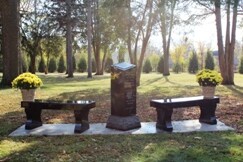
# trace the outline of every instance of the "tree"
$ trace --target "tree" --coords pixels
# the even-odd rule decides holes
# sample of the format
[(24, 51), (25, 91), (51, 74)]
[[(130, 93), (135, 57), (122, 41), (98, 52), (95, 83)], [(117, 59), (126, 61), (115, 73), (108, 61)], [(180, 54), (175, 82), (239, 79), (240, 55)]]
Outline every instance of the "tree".
[(200, 64), (200, 68), (203, 69), (205, 60), (205, 55), (206, 47), (205, 43), (204, 43), (200, 41), (198, 44), (199, 56), (200, 56), (199, 60), (201, 60)]
[[(219, 0), (209, 1), (196, 0), (199, 4), (203, 6), (211, 12), (214, 13), (216, 19), (217, 39), (218, 48), (219, 56), (218, 54), (219, 61), (219, 65), (221, 73), (223, 80), (222, 84), (225, 85), (234, 85), (234, 51), (236, 36), (237, 16), (239, 7), (243, 8), (242, 7), (243, 2), (238, 0), (229, 0), (223, 1)], [(226, 23), (225, 38), (225, 42), (223, 41), (222, 22), (222, 11), (225, 11), (226, 17)]]
[(44, 73), (42, 72), (46, 72), (46, 68), (45, 61), (43, 57), (41, 57), (41, 59), (39, 63), (38, 70), (38, 71)]
[(119, 48), (118, 53), (118, 62), (121, 63), (119, 62), (124, 62), (125, 60), (125, 56), (126, 50), (124, 46), (122, 44)]
[(66, 8), (67, 6), (66, 13), (67, 11), (66, 15), (67, 19), (66, 20), (67, 22), (66, 27), (66, 45), (67, 61), (67, 72), (68, 76), (66, 76), (72, 78), (73, 76), (73, 62), (72, 58), (73, 60), (72, 47), (72, 30), (71, 19), (71, 15), (72, 9), (71, 0), (66, 0)]
[(20, 18), (19, 11), (20, 1), (18, 0), (13, 1), (11, 0), (5, 0), (0, 2), (0, 10), (2, 26), (2, 36), (3, 42), (2, 46), (3, 58), (3, 75), (2, 79), (1, 84), (10, 86), (13, 79), (18, 76), (21, 72), (21, 59), (19, 37), (19, 26)]
[(214, 63), (214, 59), (211, 52), (209, 51), (207, 51), (207, 53), (205, 61), (205, 69), (207, 69), (214, 70), (215, 64)]
[(92, 50), (91, 52), (92, 48), (92, 18), (91, 7), (92, 3), (91, 5), (91, 0), (87, 0), (87, 34), (88, 50), (88, 76), (86, 77), (91, 78), (92, 78)]
[(185, 1), (180, 1), (182, 2), (181, 4), (179, 0), (158, 0), (157, 6), (159, 10), (159, 24), (162, 37), (163, 50), (164, 58), (164, 70), (163, 75), (166, 76), (170, 75), (169, 68), (170, 47), (171, 40), (171, 36), (173, 29), (176, 24), (180, 23), (180, 15), (182, 15), (181, 13), (186, 10), (188, 5), (191, 2)]
[(111, 66), (113, 65), (113, 61), (111, 57), (108, 57), (106, 63), (105, 68), (105, 72), (110, 73), (111, 71)]
[[(144, 58), (146, 50), (151, 34), (153, 27), (156, 21), (157, 15), (156, 10), (154, 10), (153, 1), (151, 0), (147, 0), (144, 8), (142, 11), (141, 17), (141, 21), (138, 22), (138, 29), (137, 38), (139, 38), (141, 33), (141, 40), (142, 44), (140, 57), (139, 57), (137, 65), (137, 86), (141, 85), (140, 84), (140, 80), (142, 68)], [(137, 60), (137, 56), (138, 55), (134, 54), (135, 61)], [(136, 44), (138, 43), (137, 41)]]
[(66, 43), (66, 51), (67, 71), (68, 77), (73, 77), (73, 70), (74, 72), (73, 65), (73, 44), (74, 38), (78, 36), (79, 35), (81, 41), (85, 36), (85, 30), (86, 28), (84, 27), (86, 23), (84, 23), (86, 18), (85, 11), (85, 7), (84, 3), (86, 3), (86, 1), (74, 0), (51, 0), (51, 3), (46, 5), (49, 9), (49, 14), (50, 18), (49, 19), (53, 21), (58, 27), (59, 31), (61, 31), (65, 33)]
[[(56, 60), (54, 58), (60, 57), (64, 52), (63, 53), (64, 49), (64, 39), (62, 37), (53, 35), (54, 36), (48, 36), (43, 39), (42, 40), (41, 49), (42, 47), (42, 52), (45, 53), (46, 59), (46, 65), (48, 68), (49, 70), (49, 65), (50, 61), (54, 59), (56, 63)], [(53, 72), (57, 70), (55, 68), (55, 70)]]
[(77, 68), (76, 65), (77, 67), (76, 61), (76, 57), (75, 59), (74, 55), (72, 60), (73, 62), (72, 66), (73, 64), (73, 69), (75, 72)]
[(57, 67), (56, 60), (53, 56), (50, 60), (48, 68), (48, 72), (52, 73), (56, 71), (57, 69)]
[(146, 59), (143, 67), (143, 72), (148, 73), (149, 73), (153, 70), (152, 69), (151, 63), (149, 59)]
[(242, 56), (240, 60), (239, 73), (242, 74), (243, 74), (243, 58)]
[(194, 51), (191, 56), (189, 60), (188, 72), (194, 74), (198, 71), (199, 67), (198, 58), (196, 52)]
[(160, 58), (158, 54), (154, 54), (154, 53), (150, 55), (149, 57), (151, 64), (152, 68), (152, 72), (153, 70), (154, 72), (158, 70), (157, 69)]
[(188, 56), (185, 56), (187, 52), (187, 50), (188, 50), (186, 45), (183, 43), (181, 44), (176, 46), (174, 50), (173, 52), (172, 50), (171, 57), (172, 60), (174, 65), (173, 70), (174, 72), (179, 73), (177, 72), (182, 71), (184, 70), (185, 62), (185, 58), (188, 58)]
[(159, 62), (158, 63), (157, 70), (159, 73), (163, 73), (164, 69), (164, 60), (163, 56), (161, 56)]
[(87, 70), (87, 66), (86, 59), (83, 57), (81, 57), (78, 64), (78, 71), (81, 72), (85, 72)]
[[(157, 16), (158, 12), (155, 7), (155, 1), (153, 0), (140, 1), (138, 0), (133, 1), (129, 0), (124, 1), (116, 0), (106, 0), (107, 7), (109, 5), (110, 13), (112, 14), (114, 27), (118, 37), (122, 42), (126, 44), (129, 56), (130, 62), (136, 66), (137, 70), (137, 86), (141, 85), (140, 84), (140, 80), (144, 59), (146, 51), (152, 31), (157, 20)], [(141, 51), (138, 56), (138, 48), (140, 43), (141, 45)]]
[(32, 74), (36, 72), (36, 58), (38, 55), (42, 55), (42, 51), (43, 52), (41, 47), (43, 38), (47, 37), (54, 29), (50, 26), (52, 26), (53, 22), (48, 19), (47, 10), (48, 9), (44, 7), (45, 5), (44, 1), (40, 0), (36, 0), (32, 1), (28, 0), (30, 1), (21, 1), (21, 3), (29, 3), (29, 5), (26, 5), (28, 7), (22, 7), (21, 10), (21, 16), (22, 14), (21, 23), (21, 34), (22, 38), (21, 40), (22, 46), (24, 50), (28, 55), (30, 58), (30, 66), (29, 70)]
[(66, 69), (64, 57), (65, 56), (61, 55), (59, 60), (58, 67), (57, 71), (60, 73), (66, 72), (65, 71)]
[[(164, 68), (163, 75), (166, 76), (170, 75), (169, 70), (169, 54), (171, 35), (174, 23), (173, 21), (174, 17), (174, 12), (177, 0), (173, 0), (169, 1), (165, 0), (164, 1), (160, 1), (159, 5), (160, 13), (160, 20), (161, 24), (160, 26), (161, 30), (163, 47), (164, 59)], [(169, 20), (170, 22), (171, 23), (167, 24), (167, 18), (171, 19)], [(171, 7), (167, 7), (168, 3)], [(169, 16), (169, 18), (168, 15), (169, 13), (167, 12), (171, 12)], [(169, 8), (169, 10), (166, 9)]]
[(178, 73), (184, 71), (182, 69), (182, 65), (177, 62), (173, 65), (173, 72), (174, 72), (178, 74)]
[(22, 55), (22, 72), (27, 72), (28, 70), (28, 63), (26, 55)]

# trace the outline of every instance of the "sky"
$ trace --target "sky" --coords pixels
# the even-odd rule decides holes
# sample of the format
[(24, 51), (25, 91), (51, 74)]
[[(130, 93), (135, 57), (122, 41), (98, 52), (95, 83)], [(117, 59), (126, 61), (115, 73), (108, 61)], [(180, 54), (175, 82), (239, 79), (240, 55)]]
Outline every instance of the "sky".
[[(190, 42), (193, 42), (195, 48), (197, 48), (198, 44), (198, 42), (203, 42), (209, 47), (213, 50), (217, 50), (217, 37), (215, 20), (215, 16), (213, 15), (210, 16), (204, 20), (203, 19), (201, 24), (190, 27), (176, 27), (173, 31), (173, 33), (172, 38), (173, 36), (172, 44), (172, 48), (177, 45), (182, 38), (183, 34), (183, 33), (187, 33), (187, 36)], [(160, 33), (156, 33), (158, 34), (152, 36), (150, 41), (152, 45), (158, 47), (158, 48), (162, 48), (162, 44), (161, 37)], [(236, 39), (241, 42), (243, 37), (243, 29), (239, 29), (239, 27), (236, 32)], [(223, 35), (225, 32), (225, 23), (222, 23), (223, 31)]]

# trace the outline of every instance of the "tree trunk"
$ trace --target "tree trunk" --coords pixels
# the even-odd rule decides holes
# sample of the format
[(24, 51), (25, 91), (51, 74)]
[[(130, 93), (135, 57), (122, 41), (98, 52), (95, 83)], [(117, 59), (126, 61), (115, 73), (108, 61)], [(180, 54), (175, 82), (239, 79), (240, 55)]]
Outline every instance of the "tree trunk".
[(20, 21), (19, 14), (19, 9), (20, 1), (18, 0), (12, 1), (14, 0), (5, 0), (0, 3), (1, 7), (2, 24), (3, 42), (2, 46), (3, 56), (3, 63), (4, 61), (3, 67), (3, 71), (2, 84), (10, 86), (13, 79), (20, 74), (21, 70), (21, 63), (20, 59), (21, 59), (20, 53), (19, 42), (19, 19)]
[(137, 61), (135, 60), (134, 59), (132, 52), (132, 47), (131, 43), (132, 45), (131, 34), (131, 27), (132, 21), (131, 23), (132, 16), (130, 2), (131, 4), (130, 0), (127, 1), (129, 1), (128, 4), (128, 11), (129, 19), (128, 17), (129, 22), (127, 26), (127, 30), (128, 34), (127, 43), (128, 51), (131, 65), (132, 64), (136, 64), (135, 62)]
[[(170, 20), (169, 26), (167, 27), (166, 21), (167, 21), (166, 18), (168, 14), (167, 8), (166, 5), (166, 1), (161, 2), (162, 4), (161, 13), (163, 14), (160, 14), (161, 24), (161, 31), (163, 47), (164, 57), (164, 67), (163, 76), (167, 76), (170, 75), (169, 68), (169, 63), (170, 49), (171, 35), (173, 28), (174, 22), (174, 12), (176, 4), (176, 1), (174, 0), (170, 2), (171, 3)], [(168, 28), (168, 32), (167, 29), (167, 28)], [(168, 38), (167, 36), (168, 34)]]
[(73, 64), (72, 47), (72, 35), (71, 18), (71, 0), (66, 0), (67, 6), (67, 17), (68, 21), (67, 23), (66, 40), (66, 46), (67, 50), (66, 48), (67, 56), (67, 70), (68, 76), (67, 76), (68, 78), (73, 77)]
[(235, 36), (236, 31), (237, 15), (237, 11), (238, 1), (235, 1), (235, 3), (233, 9), (233, 14), (231, 32), (231, 40), (230, 37), (230, 5), (227, 5), (227, 12), (226, 19), (227, 17), (226, 23), (227, 21), (226, 28), (226, 36), (225, 45), (225, 49), (224, 51), (224, 47), (222, 35), (221, 14), (221, 4), (220, 0), (216, 0), (214, 4), (215, 6), (216, 25), (217, 31), (218, 50), (219, 60), (219, 65), (221, 73), (223, 80), (222, 84), (225, 85), (234, 85), (234, 56)]
[[(141, 54), (139, 58), (139, 61), (137, 67), (137, 86), (141, 85), (140, 84), (140, 79), (142, 71), (143, 62), (147, 46), (148, 42), (150, 38), (153, 25), (155, 23), (155, 19), (157, 18), (153, 17), (152, 10), (153, 12), (153, 1), (151, 0), (147, 0), (147, 3), (146, 8), (147, 6), (149, 11), (148, 14), (149, 16), (146, 29), (145, 36), (143, 38), (142, 43), (142, 47)], [(142, 17), (146, 16), (144, 11), (144, 16)]]
[(86, 1), (88, 2), (87, 11), (87, 32), (88, 48), (88, 76), (86, 77), (91, 78), (92, 78), (92, 55), (91, 50), (92, 46), (91, 48), (92, 40), (92, 32), (91, 23), (92, 19), (91, 10), (91, 0)]
[(36, 71), (36, 55), (35, 54), (31, 54), (30, 57), (30, 61), (29, 72), (33, 73), (34, 75)]
[(102, 76), (104, 73), (105, 68), (107, 57), (108, 49), (107, 45), (105, 48), (104, 46), (104, 54), (102, 62), (102, 68), (101, 66), (102, 71), (101, 69), (102, 72)]
[(142, 70), (143, 62), (147, 46), (150, 36), (150, 34), (148, 34), (143, 40), (141, 53), (137, 67), (137, 81), (136, 79), (137, 83), (137, 86), (140, 86), (140, 81)]

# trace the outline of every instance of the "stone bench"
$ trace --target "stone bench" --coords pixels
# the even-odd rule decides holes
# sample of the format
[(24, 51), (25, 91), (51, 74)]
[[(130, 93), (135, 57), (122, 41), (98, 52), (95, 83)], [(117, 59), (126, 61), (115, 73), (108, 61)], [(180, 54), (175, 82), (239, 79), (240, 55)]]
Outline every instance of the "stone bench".
[(74, 132), (77, 133), (81, 133), (88, 129), (89, 129), (89, 123), (88, 119), (89, 111), (90, 109), (95, 107), (95, 105), (96, 105), (94, 101), (83, 100), (69, 101), (46, 100), (35, 100), (33, 101), (22, 101), (21, 103), (21, 107), (26, 109), (25, 110), (27, 120), (25, 124), (25, 129), (29, 130), (42, 126), (41, 114), (42, 110), (42, 109), (61, 110), (72, 110), (74, 111), (75, 121), (75, 125)]
[(181, 108), (199, 106), (201, 111), (200, 117), (199, 118), (199, 122), (213, 125), (217, 124), (217, 121), (215, 116), (215, 112), (217, 105), (220, 101), (219, 97), (215, 97), (211, 99), (206, 99), (205, 100), (203, 96), (198, 96), (194, 97), (176, 98), (152, 100), (150, 101), (150, 105), (151, 107), (155, 107), (157, 112), (157, 119), (156, 128), (158, 128), (167, 131), (173, 131), (173, 127), (171, 122), (171, 118), (173, 111), (174, 108)]

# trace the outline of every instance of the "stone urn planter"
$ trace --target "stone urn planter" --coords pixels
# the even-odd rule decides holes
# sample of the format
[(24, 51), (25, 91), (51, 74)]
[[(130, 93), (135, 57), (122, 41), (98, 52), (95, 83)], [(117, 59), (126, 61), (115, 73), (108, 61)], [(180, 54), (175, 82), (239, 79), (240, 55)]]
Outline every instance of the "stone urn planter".
[(215, 92), (215, 88), (217, 87), (213, 86), (202, 86), (202, 95), (205, 96), (203, 97), (207, 99), (214, 98)]
[(216, 86), (220, 84), (222, 84), (221, 83), (223, 79), (221, 75), (221, 74), (214, 70), (206, 69), (204, 69), (200, 71), (196, 74), (196, 79), (199, 84), (202, 88), (202, 94), (206, 100), (207, 99), (214, 98), (215, 90)]
[(16, 77), (12, 82), (12, 87), (15, 88), (20, 89), (22, 96), (22, 100), (25, 101), (33, 101), (35, 96), (35, 92), (37, 88), (38, 88), (43, 84), (41, 79), (36, 75), (28, 72), (24, 73), (23, 73)]
[(36, 89), (21, 89), (22, 99), (24, 101), (33, 101), (35, 97), (35, 95)]

